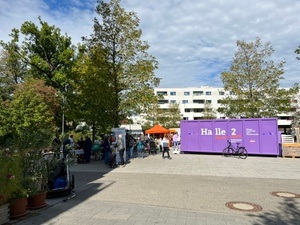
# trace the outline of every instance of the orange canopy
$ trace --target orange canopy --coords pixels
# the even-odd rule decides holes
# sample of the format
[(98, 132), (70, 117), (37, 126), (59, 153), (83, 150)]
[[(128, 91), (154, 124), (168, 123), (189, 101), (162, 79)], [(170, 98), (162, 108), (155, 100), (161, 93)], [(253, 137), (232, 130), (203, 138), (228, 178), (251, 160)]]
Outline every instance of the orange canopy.
[(158, 124), (153, 127), (145, 131), (146, 134), (164, 134), (169, 132), (169, 130), (163, 127)]

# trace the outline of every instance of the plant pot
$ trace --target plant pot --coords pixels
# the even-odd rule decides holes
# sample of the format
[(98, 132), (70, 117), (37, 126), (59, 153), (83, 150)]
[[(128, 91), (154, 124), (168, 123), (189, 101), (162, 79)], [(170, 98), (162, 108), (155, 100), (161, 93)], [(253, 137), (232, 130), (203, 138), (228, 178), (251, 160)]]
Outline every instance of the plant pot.
[(10, 220), (10, 211), (9, 204), (3, 204), (5, 205), (0, 205), (0, 225), (2, 225), (8, 223)]
[(46, 197), (47, 192), (45, 191), (46, 192), (42, 192), (37, 194), (33, 196), (28, 197), (27, 201), (27, 205), (28, 209), (32, 210), (37, 209), (43, 208), (43, 207), (47, 206), (46, 201), (45, 203)]
[(16, 199), (11, 202), (10, 211), (10, 217), (11, 219), (15, 219), (23, 216), (27, 214), (30, 211), (27, 208), (27, 198), (18, 198), (20, 199)]

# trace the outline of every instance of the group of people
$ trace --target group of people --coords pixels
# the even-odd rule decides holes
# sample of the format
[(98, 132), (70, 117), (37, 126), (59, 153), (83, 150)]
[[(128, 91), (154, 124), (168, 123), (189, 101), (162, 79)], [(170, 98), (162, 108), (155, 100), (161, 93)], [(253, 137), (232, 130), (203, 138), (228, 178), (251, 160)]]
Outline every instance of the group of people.
[(84, 153), (81, 157), (78, 158), (78, 161), (84, 163), (90, 163), (90, 159), (92, 154), (92, 148), (93, 144), (91, 139), (87, 136), (86, 135), (85, 139), (82, 138), (77, 142), (74, 141), (73, 135), (67, 135), (65, 139), (66, 140), (61, 141), (58, 134), (57, 134), (55, 138), (53, 139), (52, 144), (52, 148), (54, 152), (54, 154), (58, 157), (60, 157), (61, 150), (63, 154), (63, 158), (67, 158), (66, 157), (70, 152), (70, 150), (79, 149), (83, 149)]
[(164, 135), (162, 138), (161, 136), (157, 138), (150, 138), (144, 137), (146, 138), (140, 137), (137, 143), (137, 149), (138, 155), (142, 155), (142, 159), (143, 158), (145, 149), (149, 147), (149, 151), (151, 151), (152, 145), (154, 149), (155, 147), (155, 152), (156, 154), (156, 149), (159, 149), (162, 153), (162, 157), (163, 159), (167, 158), (165, 156), (166, 153), (168, 159), (172, 159), (169, 152), (170, 150), (170, 148), (171, 144), (174, 148), (174, 150), (178, 150), (179, 148), (179, 138), (178, 133), (174, 133), (173, 135)]
[[(52, 142), (52, 147), (54, 151), (58, 156), (62, 150), (64, 159), (68, 153), (69, 155), (70, 149), (83, 149), (83, 154), (78, 156), (78, 162), (83, 163), (90, 163), (91, 157), (93, 154), (96, 160), (104, 159), (104, 163), (109, 166), (112, 166), (111, 162), (116, 156), (117, 152), (119, 156), (118, 159), (120, 161), (115, 163), (122, 167), (126, 166), (126, 161), (132, 159), (134, 156), (134, 150), (136, 149), (138, 157), (144, 158), (146, 149), (150, 152), (154, 152), (156, 154), (158, 149), (162, 154), (162, 158), (165, 159), (166, 158), (171, 159), (169, 151), (171, 143), (172, 142), (174, 149), (178, 148), (178, 134), (176, 133), (172, 135), (172, 137), (167, 136), (161, 137), (155, 139), (141, 136), (136, 139), (127, 131), (126, 132), (125, 140), (122, 136), (122, 134), (118, 134), (118, 136), (112, 135), (103, 135), (99, 138), (95, 138), (94, 142), (87, 136), (75, 142), (73, 135), (68, 136), (63, 142), (59, 139), (59, 135), (56, 135)], [(126, 148), (126, 158), (124, 154)], [(166, 153), (167, 157), (164, 157)]]

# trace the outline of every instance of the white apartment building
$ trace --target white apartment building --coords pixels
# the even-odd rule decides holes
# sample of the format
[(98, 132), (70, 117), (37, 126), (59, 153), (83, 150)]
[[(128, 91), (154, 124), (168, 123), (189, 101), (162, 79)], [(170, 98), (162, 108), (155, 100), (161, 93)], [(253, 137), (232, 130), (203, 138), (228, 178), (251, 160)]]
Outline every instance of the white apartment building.
[[(164, 96), (164, 99), (159, 101), (160, 107), (167, 109), (171, 103), (178, 103), (182, 115), (184, 120), (193, 120), (202, 119), (203, 115), (205, 104), (209, 104), (216, 112), (216, 118), (225, 118), (225, 116), (217, 112), (217, 109), (221, 106), (219, 100), (225, 97), (234, 94), (223, 89), (225, 88), (217, 88), (206, 86), (201, 87), (175, 88), (155, 88), (154, 90), (156, 95), (160, 94)], [(284, 131), (291, 126), (292, 119), (292, 115), (285, 115), (281, 114), (283, 115), (278, 115), (278, 123), (280, 130)]]
[[(183, 120), (194, 120), (201, 119), (203, 116), (204, 108), (206, 104), (209, 104), (212, 108), (216, 110), (220, 107), (219, 100), (232, 93), (227, 92), (222, 88), (215, 88), (207, 86), (202, 87), (178, 88), (155, 88), (154, 90), (156, 95), (163, 95), (164, 99), (159, 101), (160, 108), (168, 108), (170, 103), (175, 103), (179, 104), (180, 111), (183, 116)], [(224, 115), (217, 113), (217, 118), (224, 118)]]
[[(221, 106), (219, 100), (225, 97), (234, 94), (223, 89), (225, 88), (218, 88), (207, 86), (202, 86), (200, 87), (174, 88), (154, 88), (155, 95), (163, 95), (164, 99), (160, 100), (159, 104), (161, 108), (166, 109), (170, 107), (170, 103), (175, 103), (179, 104), (180, 111), (183, 116), (183, 120), (196, 120), (200, 119), (205, 115), (203, 115), (205, 104), (209, 104), (215, 110), (217, 119), (225, 118), (225, 116), (217, 112), (217, 109)], [(282, 132), (286, 132), (291, 126), (292, 120), (292, 113), (290, 114), (282, 114), (278, 115), (278, 124), (279, 128)], [(146, 121), (142, 115), (136, 115), (131, 117), (134, 123), (138, 124), (142, 124), (146, 122)], [(293, 103), (299, 105), (300, 101), (300, 93)]]

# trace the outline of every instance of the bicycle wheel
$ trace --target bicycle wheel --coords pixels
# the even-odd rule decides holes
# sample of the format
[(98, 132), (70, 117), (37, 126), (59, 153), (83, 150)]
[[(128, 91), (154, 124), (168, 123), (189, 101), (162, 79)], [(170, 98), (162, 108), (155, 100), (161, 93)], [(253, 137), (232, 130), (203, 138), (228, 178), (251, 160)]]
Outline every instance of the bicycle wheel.
[(239, 150), (239, 157), (243, 159), (246, 159), (248, 155), (247, 151), (245, 147), (240, 147)]
[(227, 147), (223, 149), (222, 153), (224, 157), (228, 157), (229, 155), (229, 148)]

